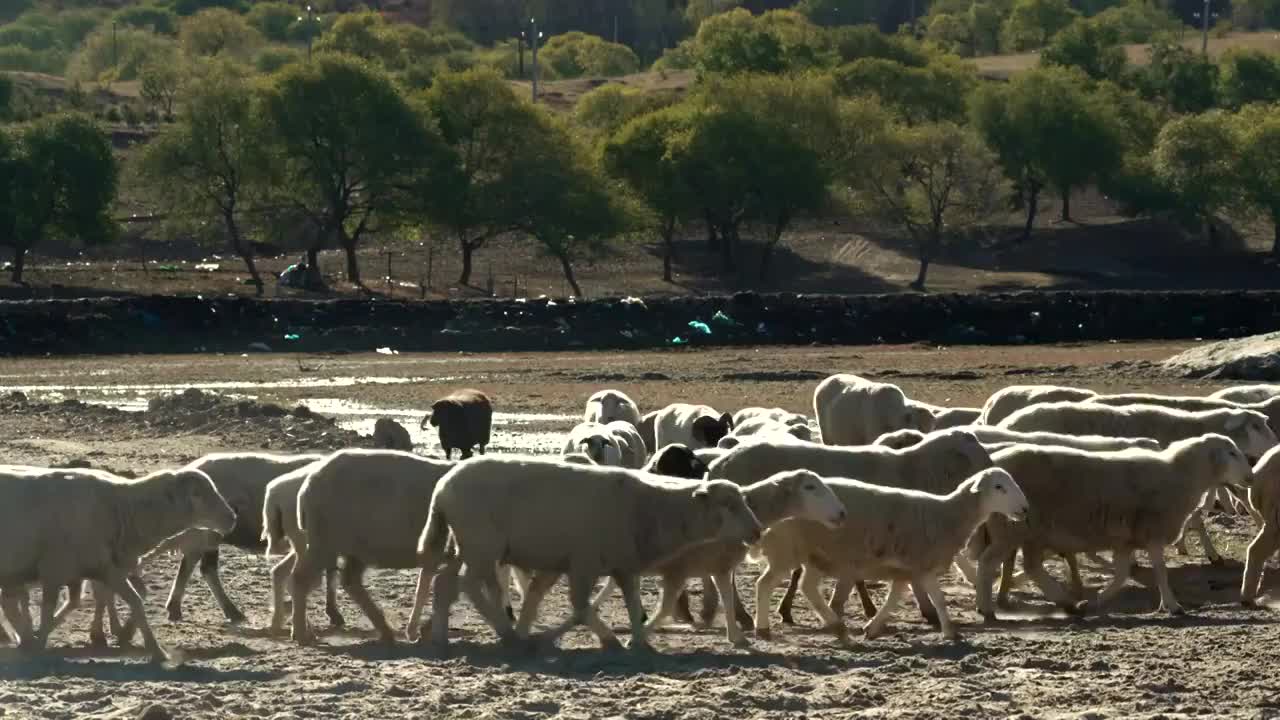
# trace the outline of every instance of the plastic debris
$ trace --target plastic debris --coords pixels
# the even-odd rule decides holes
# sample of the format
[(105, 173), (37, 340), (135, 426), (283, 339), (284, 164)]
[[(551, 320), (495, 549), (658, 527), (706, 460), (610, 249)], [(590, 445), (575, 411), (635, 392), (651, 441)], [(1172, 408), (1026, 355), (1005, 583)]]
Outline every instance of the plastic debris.
[(688, 342), (682, 338), (678, 336), (671, 339), (669, 342), (674, 345), (682, 345)]
[(288, 341), (295, 341), (300, 340), (301, 335), (293, 333), (284, 335), (284, 339)]
[(211, 272), (219, 270), (221, 264), (215, 263), (201, 263), (195, 265), (194, 268), (196, 270), (203, 271), (207, 271)]
[(389, 347), (380, 347), (375, 350), (376, 353), (386, 355), (398, 355), (399, 352)]
[(711, 328), (707, 324), (700, 321), (689, 321), (688, 327), (704, 335), (711, 335), (712, 333)]
[(741, 324), (722, 311), (717, 311), (712, 318), (712, 322), (729, 326), (737, 326)]
[(272, 350), (270, 346), (263, 342), (253, 342), (248, 345), (248, 349), (252, 351), (263, 352), (271, 352)]
[(624, 297), (621, 301), (622, 304), (627, 305), (636, 305), (645, 306), (644, 302), (641, 298), (633, 296), (627, 296), (629, 297)]

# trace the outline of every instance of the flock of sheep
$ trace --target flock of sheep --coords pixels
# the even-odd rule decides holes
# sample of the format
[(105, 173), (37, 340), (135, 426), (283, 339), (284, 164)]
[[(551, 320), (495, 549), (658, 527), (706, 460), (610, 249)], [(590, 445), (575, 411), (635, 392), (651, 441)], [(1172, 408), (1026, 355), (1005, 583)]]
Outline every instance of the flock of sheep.
[[(843, 374), (825, 379), (814, 391), (817, 443), (808, 418), (779, 409), (747, 408), (732, 414), (681, 402), (643, 416), (633, 400), (613, 389), (592, 394), (560, 457), (483, 456), (493, 415), (490, 400), (477, 390), (460, 391), (435, 403), (430, 416), (450, 460), (429, 459), (409, 452), (403, 427), (382, 423), (377, 435), (396, 449), (344, 450), (325, 455), (216, 454), (132, 481), (97, 470), (0, 465), (0, 594), (4, 622), (0, 638), (36, 652), (81, 600), (83, 582), (92, 582), (95, 615), (89, 639), (105, 645), (104, 615), (122, 646), (139, 631), (153, 658), (166, 657), (146, 618), (137, 574), (146, 559), (164, 551), (183, 555), (166, 605), (170, 620), (181, 620), (183, 592), (197, 564), (228, 622), (245, 619), (218, 579), (219, 546), (231, 545), (283, 556), (272, 569), (271, 631), (281, 633), (290, 617), (293, 641), (313, 642), (307, 598), (324, 577), (328, 623), (344, 624), (335, 596), (339, 582), (386, 643), (398, 636), (362, 582), (368, 567), (418, 569), (419, 575), (405, 637), (446, 649), (450, 607), (463, 592), (505, 644), (551, 646), (574, 626), (587, 625), (607, 649), (621, 644), (597, 612), (618, 588), (630, 618), (632, 649), (648, 649), (648, 633), (669, 620), (708, 626), (723, 607), (728, 641), (747, 645), (744, 628), (769, 638), (772, 594), (785, 581), (791, 584), (776, 612), (791, 624), (794, 594), (801, 591), (825, 628), (844, 636), (843, 606), (856, 589), (866, 616), (865, 636), (879, 636), (908, 588), (925, 619), (955, 638), (938, 577), (954, 565), (974, 588), (979, 613), (993, 621), (1015, 583), (1028, 581), (1070, 614), (1100, 610), (1126, 585), (1137, 550), (1148, 554), (1164, 611), (1183, 612), (1168, 582), (1164, 552), (1191, 529), (1211, 561), (1221, 561), (1202, 520), (1211, 503), (1252, 515), (1260, 530), (1248, 550), (1239, 600), (1255, 603), (1264, 563), (1280, 546), (1280, 450), (1273, 428), (1280, 419), (1280, 386), (1237, 387), (1206, 397), (1099, 395), (1087, 390), (1045, 385), (1012, 386), (995, 393), (982, 408), (942, 408), (911, 400), (897, 387)], [(567, 576), (571, 615), (539, 635), (531, 635), (541, 601), (562, 576)], [(1113, 579), (1093, 597), (1086, 592), (1077, 570), (1077, 554), (1110, 551)], [(761, 565), (752, 615), (734, 587), (734, 572), (744, 560)], [(642, 608), (638, 581), (643, 575), (662, 579), (658, 607)], [(1048, 552), (1063, 557), (1071, 573), (1065, 585), (1043, 569)], [(704, 584), (699, 618), (693, 616), (685, 585), (696, 576)], [(888, 595), (877, 610), (864, 582), (889, 581)], [(38, 626), (27, 593), (36, 585), (42, 590)], [(115, 595), (129, 607), (127, 623), (116, 614)], [(831, 597), (821, 596), (821, 581), (837, 580)], [(1019, 551), (1024, 574), (1014, 573)]]

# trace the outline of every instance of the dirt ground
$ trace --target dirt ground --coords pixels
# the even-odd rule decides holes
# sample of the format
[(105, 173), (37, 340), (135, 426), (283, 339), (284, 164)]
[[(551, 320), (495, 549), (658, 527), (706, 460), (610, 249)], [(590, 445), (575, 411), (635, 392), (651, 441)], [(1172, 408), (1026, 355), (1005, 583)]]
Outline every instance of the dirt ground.
[[(168, 622), (163, 606), (176, 561), (165, 557), (148, 571), (148, 609), (159, 638), (184, 659), (176, 669), (150, 665), (140, 653), (88, 648), (85, 610), (54, 635), (48, 654), (35, 659), (0, 646), (0, 718), (132, 717), (157, 704), (177, 718), (475, 718), (1092, 717), (1280, 717), (1280, 606), (1247, 612), (1236, 604), (1243, 549), (1255, 530), (1250, 519), (1217, 514), (1209, 526), (1229, 562), (1222, 568), (1207, 566), (1193, 541), (1191, 557), (1174, 556), (1173, 589), (1193, 610), (1182, 619), (1159, 615), (1149, 569), (1141, 567), (1109, 615), (1078, 620), (1060, 616), (1027, 587), (1014, 595), (1021, 608), (1000, 624), (984, 625), (974, 611), (971, 589), (954, 576), (943, 584), (964, 639), (946, 643), (908, 607), (901, 608), (889, 636), (865, 642), (856, 628), (863, 621), (853, 603), (849, 644), (816, 630), (815, 618), (799, 600), (798, 625), (740, 651), (726, 643), (723, 629), (670, 628), (654, 637), (657, 656), (602, 653), (586, 629), (570, 633), (559, 652), (534, 658), (505, 652), (464, 600), (451, 622), (455, 653), (448, 659), (429, 658), (407, 643), (379, 647), (360, 612), (342, 597), (349, 630), (328, 632), (315, 648), (301, 649), (267, 633), (270, 561), (236, 550), (223, 552), (222, 575), (229, 592), (250, 618), (241, 626), (227, 625), (198, 575), (187, 592), (185, 621)], [(1120, 344), (995, 348), (886, 347), (732, 349), (692, 352), (473, 355), (157, 356), (0, 361), (0, 462), (55, 464), (79, 459), (120, 471), (142, 472), (175, 465), (212, 450), (325, 448), (359, 440), (352, 431), (295, 413), (260, 410), (263, 404), (360, 403), (413, 424), (432, 399), (458, 386), (474, 386), (494, 393), (497, 411), (518, 417), (495, 442), (495, 451), (549, 449), (545, 438), (568, 428), (588, 393), (603, 386), (623, 388), (645, 407), (694, 398), (726, 409), (773, 404), (804, 412), (816, 382), (831, 371), (849, 371), (897, 382), (916, 398), (951, 406), (976, 405), (1004, 384), (1040, 382), (1081, 385), (1104, 391), (1209, 392), (1218, 385), (1161, 376), (1152, 363), (1185, 349), (1187, 343)], [(190, 420), (173, 407), (134, 414), (65, 403), (64, 398), (135, 406), (187, 383), (232, 396), (229, 405), (193, 400)], [(407, 617), (415, 574), (381, 570), (370, 572), (371, 591), (396, 625)], [(567, 612), (561, 592), (551, 593), (543, 621), (556, 621)], [(620, 601), (606, 602), (606, 622), (626, 625)], [(756, 571), (748, 564), (738, 578), (748, 604)], [(1086, 581), (1095, 587), (1106, 578), (1103, 569), (1086, 562)], [(1280, 575), (1273, 566), (1263, 591), (1280, 596)], [(322, 628), (319, 596), (312, 598), (311, 617)], [(644, 599), (652, 607), (657, 588), (646, 580)], [(439, 454), (433, 437), (418, 451)]]

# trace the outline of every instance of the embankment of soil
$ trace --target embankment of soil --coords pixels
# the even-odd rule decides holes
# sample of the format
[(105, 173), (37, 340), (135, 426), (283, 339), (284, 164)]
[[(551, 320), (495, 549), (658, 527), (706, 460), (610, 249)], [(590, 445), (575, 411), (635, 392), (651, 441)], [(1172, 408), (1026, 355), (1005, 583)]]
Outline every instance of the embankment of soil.
[(678, 345), (863, 344), (928, 341), (943, 344), (1014, 344), (1087, 341), (1237, 337), (1280, 329), (1280, 291), (1136, 292), (1132, 291), (1062, 292), (975, 294), (804, 295), (740, 293), (732, 295), (646, 299), (612, 298), (572, 301), (548, 299), (415, 302), (343, 300), (323, 301), (233, 298), (141, 297), (0, 302), (0, 355), (283, 351), (366, 351), (385, 346), (400, 351), (511, 351), (658, 347)]

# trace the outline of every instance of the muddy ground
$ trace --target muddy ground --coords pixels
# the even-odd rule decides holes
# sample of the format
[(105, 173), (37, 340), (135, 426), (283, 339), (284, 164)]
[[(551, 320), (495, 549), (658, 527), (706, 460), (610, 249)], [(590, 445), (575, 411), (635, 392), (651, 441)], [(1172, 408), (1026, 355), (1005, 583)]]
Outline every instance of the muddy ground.
[[(1210, 528), (1231, 562), (1221, 569), (1204, 564), (1193, 542), (1191, 558), (1174, 556), (1174, 592), (1195, 609), (1184, 619), (1159, 616), (1148, 570), (1140, 568), (1110, 615), (1077, 620), (1055, 615), (1033, 592), (1016, 593), (1021, 611), (1002, 624), (985, 627), (974, 612), (971, 589), (952, 576), (944, 585), (965, 639), (948, 644), (905, 607), (887, 638), (844, 644), (814, 629), (815, 619), (800, 600), (799, 625), (743, 651), (730, 648), (720, 629), (671, 628), (654, 638), (661, 656), (602, 655), (585, 629), (568, 635), (560, 652), (536, 659), (504, 653), (465, 601), (452, 621), (456, 652), (448, 661), (424, 657), (407, 643), (389, 649), (373, 644), (368, 623), (344, 597), (342, 607), (353, 629), (326, 634), (317, 648), (297, 649), (284, 637), (267, 637), (269, 561), (238, 551), (223, 552), (223, 579), (250, 619), (242, 626), (227, 625), (197, 575), (187, 595), (185, 621), (169, 623), (162, 607), (175, 562), (165, 557), (148, 573), (148, 609), (160, 639), (185, 659), (176, 670), (150, 665), (137, 653), (89, 649), (83, 612), (54, 636), (50, 653), (36, 660), (0, 646), (0, 718), (132, 717), (153, 704), (180, 718), (481, 718), (1083, 717), (1280, 717), (1280, 609), (1245, 611), (1235, 603), (1244, 546), (1254, 531), (1248, 519), (1215, 515)], [(1151, 364), (1186, 348), (1186, 343), (1122, 344), (1004, 348), (879, 347), (734, 349), (696, 352), (472, 355), (184, 356), (6, 360), (0, 363), (0, 462), (56, 464), (79, 460), (120, 471), (141, 472), (177, 464), (214, 449), (322, 449), (359, 442), (373, 416), (383, 414), (414, 425), (432, 399), (458, 386), (474, 386), (493, 392), (500, 413), (494, 450), (550, 451), (589, 392), (605, 385), (625, 389), (645, 407), (693, 398), (726, 408), (765, 403), (805, 411), (815, 382), (832, 371), (850, 371), (899, 382), (913, 397), (945, 405), (974, 405), (1007, 383), (1070, 383), (1107, 391), (1209, 392), (1218, 385), (1161, 377)], [(369, 578), (375, 596), (397, 624), (407, 616), (414, 576), (408, 571), (374, 571)], [(69, 399), (139, 410), (187, 383), (230, 399), (194, 395), (137, 414), (62, 402)], [(551, 621), (566, 612), (562, 595), (553, 592), (544, 618)], [(606, 620), (621, 628), (626, 615), (617, 600), (607, 603)], [(1280, 595), (1280, 575), (1273, 567), (1263, 586), (1271, 598)], [(335, 415), (336, 425), (293, 409), (300, 404)], [(422, 452), (439, 454), (434, 438), (415, 433)], [(1086, 563), (1086, 580), (1095, 587), (1105, 578), (1101, 569)], [(738, 579), (745, 592), (756, 572), (747, 565)], [(655, 586), (645, 582), (646, 603), (656, 602)], [(324, 621), (314, 598), (312, 622)]]

